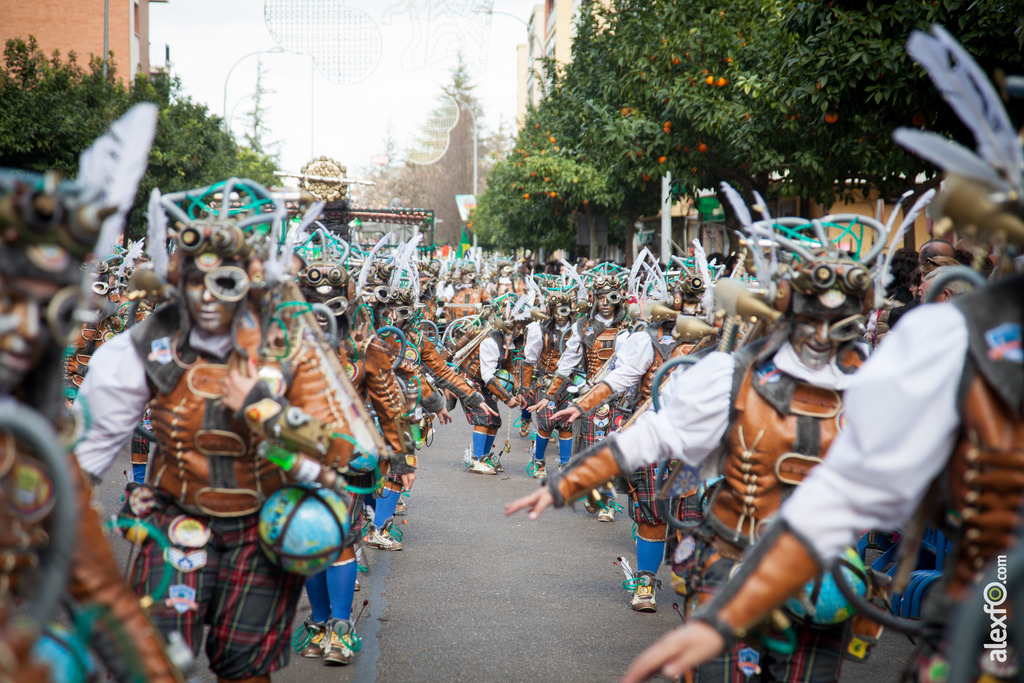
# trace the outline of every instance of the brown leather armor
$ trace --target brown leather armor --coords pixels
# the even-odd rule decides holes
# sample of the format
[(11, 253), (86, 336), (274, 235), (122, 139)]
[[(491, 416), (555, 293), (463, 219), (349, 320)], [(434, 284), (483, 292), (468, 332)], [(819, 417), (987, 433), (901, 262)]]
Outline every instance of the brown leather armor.
[(466, 287), (459, 289), (457, 285), (456, 292), (449, 303), (446, 304), (446, 317), (449, 322), (455, 319), (480, 313), (482, 306), (482, 293), (480, 289), (472, 287)]
[(964, 404), (961, 434), (945, 472), (952, 500), (953, 517), (960, 520), (960, 541), (953, 572), (947, 592), (954, 597), (961, 597), (967, 587), (972, 586), (975, 576), (993, 558), (1015, 544), (1015, 531), (1023, 524), (1018, 513), (1024, 496), (1024, 423), (993, 391), (979, 374), (970, 383)]
[(607, 361), (611, 358), (614, 353), (615, 341), (619, 328), (609, 327), (595, 333), (582, 334), (584, 363), (586, 374), (588, 379), (595, 377)]
[[(772, 383), (759, 374), (758, 382), (770, 387), (784, 388), (786, 383), (792, 383), (792, 395), (788, 402), (772, 404), (753, 387), (754, 367), (753, 363), (746, 367), (733, 403), (734, 416), (727, 440), (728, 452), (722, 466), (723, 482), (713, 495), (709, 523), (727, 541), (742, 547), (756, 540), (762, 530), (761, 525), (777, 512), (787, 490), (800, 483), (822, 458), (838, 431), (842, 404), (841, 393), (784, 377), (777, 383)], [(786, 390), (782, 390), (775, 400), (784, 402)]]
[[(353, 381), (353, 385), (357, 390), (364, 389), (378, 417), (378, 424), (388, 443), (394, 451), (402, 453), (408, 450), (404, 437), (405, 427), (402, 417), (407, 411), (407, 406), (400, 390), (396, 376), (392, 368), (392, 358), (378, 337), (374, 335), (361, 340), (355, 340), (362, 360), (354, 364), (360, 367), (354, 374), (358, 375), (359, 383)], [(343, 352), (341, 361), (351, 363)]]
[(219, 517), (241, 516), (257, 512), (265, 498), (286, 484), (285, 473), (268, 460), (258, 458), (255, 449), (256, 441), (245, 422), (235, 418), (220, 404), (220, 384), (227, 371), (227, 365), (198, 360), (184, 373), (172, 391), (155, 397), (151, 403), (151, 422), (159, 445), (151, 460), (150, 485), (171, 495), (185, 511)]
[(466, 400), (475, 392), (474, 388), (468, 383), (443, 360), (435, 345), (423, 335), (417, 335), (416, 338), (419, 346), (421, 362), (435, 378), (439, 380), (455, 393), (459, 399)]

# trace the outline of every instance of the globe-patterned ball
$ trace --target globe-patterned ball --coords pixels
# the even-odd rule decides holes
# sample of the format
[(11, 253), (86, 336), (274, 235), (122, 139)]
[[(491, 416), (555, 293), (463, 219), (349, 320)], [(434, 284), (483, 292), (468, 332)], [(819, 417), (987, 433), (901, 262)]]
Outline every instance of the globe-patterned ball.
[[(855, 609), (840, 591), (831, 573), (826, 573), (822, 578), (820, 590), (814, 604), (815, 612), (808, 618), (807, 611), (801, 602), (793, 598), (786, 602), (786, 607), (796, 618), (821, 626), (837, 625), (846, 621), (854, 616)], [(855, 593), (865, 597), (868, 589), (865, 579), (867, 572), (861, 559), (854, 549), (847, 547), (843, 557), (856, 568), (856, 572), (845, 566), (841, 568), (842, 574)], [(804, 588), (805, 595), (809, 598), (813, 593), (816, 581), (811, 580)]]
[(283, 488), (270, 496), (261, 509), (258, 529), (262, 550), (285, 571), (305, 576), (316, 574), (338, 559), (342, 551), (349, 529), (347, 505), (337, 494), (328, 489), (294, 485)]

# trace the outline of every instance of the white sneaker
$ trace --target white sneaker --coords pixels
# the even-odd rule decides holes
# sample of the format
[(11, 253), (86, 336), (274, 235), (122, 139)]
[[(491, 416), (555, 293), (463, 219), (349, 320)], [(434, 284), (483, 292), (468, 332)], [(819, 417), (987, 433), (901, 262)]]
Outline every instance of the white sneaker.
[(492, 475), (497, 473), (494, 467), (481, 460), (473, 459), (469, 468), (468, 471), (474, 473)]
[(363, 541), (366, 545), (380, 549), (387, 550), (398, 551), (403, 549), (403, 544), (392, 537), (388, 532), (386, 527), (382, 530), (374, 526), (369, 535), (365, 536)]
[(329, 665), (346, 665), (351, 662), (355, 654), (349, 644), (354, 637), (353, 626), (349, 620), (337, 619), (329, 622), (328, 626), (330, 631), (329, 638), (324, 648), (323, 658), (325, 663)]
[(546, 475), (546, 466), (545, 461), (535, 461), (537, 464), (534, 472), (531, 476), (536, 479), (543, 479)]
[(642, 571), (636, 573), (636, 577), (639, 581), (631, 601), (632, 610), (644, 612), (657, 612), (655, 597), (655, 588), (657, 584), (657, 580), (652, 572)]
[(598, 521), (603, 522), (614, 522), (615, 518), (615, 510), (611, 508), (600, 509), (600, 511), (598, 514)]

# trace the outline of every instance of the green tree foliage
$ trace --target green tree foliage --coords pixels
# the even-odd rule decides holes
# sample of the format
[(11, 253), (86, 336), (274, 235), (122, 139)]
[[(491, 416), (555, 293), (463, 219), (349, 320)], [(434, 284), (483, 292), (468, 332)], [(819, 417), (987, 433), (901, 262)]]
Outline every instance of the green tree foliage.
[(63, 59), (56, 53), (48, 58), (39, 49), (34, 38), (28, 40), (12, 39), (6, 43), (0, 77), (0, 165), (39, 171), (54, 168), (71, 178), (77, 174), (78, 155), (134, 103), (149, 101), (159, 106), (158, 126), (147, 169), (128, 223), (128, 235), (135, 238), (145, 233), (144, 213), (149, 193), (156, 186), (166, 193), (212, 183), (232, 176), (247, 177), (268, 185), (274, 183), (275, 160), (260, 152), (238, 146), (231, 134), (223, 129), (221, 118), (211, 115), (207, 108), (180, 94), (180, 82), (165, 75), (137, 76), (130, 89), (117, 79), (113, 62), (108, 61), (108, 78), (103, 77), (102, 62), (94, 57), (86, 68), (79, 64), (74, 52)]
[[(588, 206), (610, 213), (610, 225), (623, 227), (627, 245), (631, 240), (631, 226), (638, 215), (656, 211), (660, 192), (659, 177), (671, 171), (676, 191), (691, 195), (727, 180), (748, 194), (754, 188), (767, 197), (780, 194), (803, 196), (829, 206), (875, 189), (890, 197), (914, 188), (918, 177), (936, 183), (936, 169), (893, 144), (890, 134), (898, 126), (926, 127), (974, 144), (919, 67), (904, 52), (909, 32), (941, 22), (989, 70), (1021, 71), (1024, 41), (1019, 23), (1024, 3), (993, 0), (859, 1), (739, 0), (725, 4), (708, 0), (615, 0), (585, 5), (578, 22), (572, 62), (562, 68), (548, 63), (549, 95), (528, 115), (511, 157), (497, 167), (480, 202), (481, 230), (506, 233), (517, 245), (534, 246), (542, 233), (547, 243), (571, 244), (576, 224), (563, 219), (564, 202), (539, 202), (536, 193), (525, 191), (535, 179), (534, 155), (554, 156), (575, 177), (574, 163), (590, 166), (601, 179)], [(558, 141), (545, 148), (538, 131)], [(529, 193), (532, 211), (520, 207)]]

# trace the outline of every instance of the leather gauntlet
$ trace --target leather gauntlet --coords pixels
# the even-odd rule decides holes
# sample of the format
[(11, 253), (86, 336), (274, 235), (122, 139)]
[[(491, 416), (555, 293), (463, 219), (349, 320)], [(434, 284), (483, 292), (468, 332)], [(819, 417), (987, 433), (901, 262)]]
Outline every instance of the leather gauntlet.
[(799, 538), (782, 519), (777, 519), (758, 542), (727, 585), (695, 618), (711, 625), (729, 642), (737, 638), (743, 638), (750, 629), (767, 618), (773, 610), (798, 592), (822, 570), (823, 565), (813, 552), (810, 545)]
[(544, 392), (543, 398), (545, 398), (550, 401), (555, 399), (558, 395), (568, 378), (560, 374), (555, 374), (552, 378)]
[(506, 390), (497, 377), (493, 377), (486, 385), (487, 389), (500, 400), (506, 404), (512, 397), (512, 393)]
[(594, 388), (581, 398), (574, 402), (576, 406), (580, 409), (582, 413), (587, 413), (595, 409), (607, 400), (614, 393), (610, 385), (601, 380)]
[(525, 389), (529, 388), (532, 383), (535, 370), (535, 365), (526, 363), (524, 362), (522, 366), (522, 371), (521, 386)]
[(556, 507), (562, 507), (569, 501), (574, 501), (616, 477), (630, 471), (625, 464), (624, 458), (616, 443), (617, 435), (613, 435), (607, 439), (596, 444), (576, 455), (562, 471), (549, 475), (544, 482), (551, 492)]
[(474, 392), (466, 399), (465, 404), (470, 410), (475, 410), (479, 408), (485, 401), (483, 395), (479, 392)]

